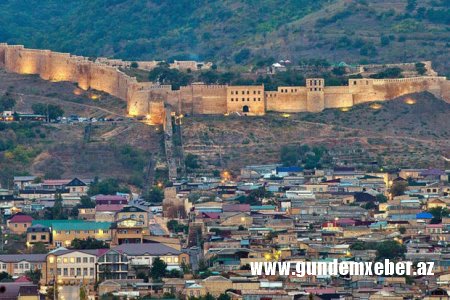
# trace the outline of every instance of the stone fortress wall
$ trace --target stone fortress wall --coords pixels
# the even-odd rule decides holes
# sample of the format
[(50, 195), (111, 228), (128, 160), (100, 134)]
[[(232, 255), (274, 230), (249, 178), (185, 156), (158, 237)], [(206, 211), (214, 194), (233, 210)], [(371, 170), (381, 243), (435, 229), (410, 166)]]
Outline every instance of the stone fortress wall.
[(264, 91), (264, 86), (237, 86), (194, 84), (175, 90), (169, 85), (160, 85), (149, 82), (139, 82), (133, 77), (128, 76), (110, 63), (94, 62), (84, 57), (44, 50), (27, 49), (19, 45), (0, 44), (0, 66), (10, 72), (22, 74), (37, 74), (45, 80), (74, 82), (84, 90), (93, 89), (105, 92), (126, 101), (128, 114), (132, 116), (146, 116), (153, 124), (162, 124), (164, 120), (164, 105), (170, 105), (176, 113), (193, 115), (238, 113), (251, 116), (263, 115), (268, 111), (293, 113), (298, 112), (319, 112), (327, 108), (337, 108), (348, 107), (365, 102), (390, 100), (402, 95), (418, 92), (428, 91), (450, 103), (450, 82), (445, 77), (429, 76), (395, 79), (350, 79), (348, 86), (325, 86), (324, 78), (310, 78), (306, 80), (306, 86), (279, 87), (277, 91)]

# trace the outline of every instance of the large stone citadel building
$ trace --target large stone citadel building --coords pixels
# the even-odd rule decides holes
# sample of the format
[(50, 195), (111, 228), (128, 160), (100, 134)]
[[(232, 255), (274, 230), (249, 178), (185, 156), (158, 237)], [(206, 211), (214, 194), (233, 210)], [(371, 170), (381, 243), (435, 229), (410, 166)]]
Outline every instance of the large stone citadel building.
[(279, 87), (277, 91), (264, 91), (264, 86), (237, 86), (194, 84), (182, 87), (178, 90), (172, 90), (171, 86), (154, 84), (150, 82), (139, 82), (133, 77), (127, 75), (116, 68), (100, 62), (93, 62), (84, 57), (44, 50), (27, 49), (20, 45), (0, 44), (0, 67), (4, 67), (7, 71), (22, 74), (37, 74), (45, 80), (75, 82), (82, 90), (93, 89), (105, 92), (117, 97), (127, 102), (128, 113), (133, 116), (149, 116), (151, 121), (156, 124), (161, 124), (164, 119), (164, 105), (171, 105), (173, 110), (181, 114), (221, 114), (238, 113), (252, 116), (257, 115), (264, 115), (267, 111), (284, 112), (319, 112), (327, 108), (335, 108), (350, 107), (356, 104), (373, 101), (386, 101), (405, 94), (428, 91), (450, 103), (450, 81), (444, 77), (430, 76), (395, 79), (350, 79), (347, 86), (325, 86), (324, 78), (311, 78), (306, 80), (306, 86), (293, 86)]

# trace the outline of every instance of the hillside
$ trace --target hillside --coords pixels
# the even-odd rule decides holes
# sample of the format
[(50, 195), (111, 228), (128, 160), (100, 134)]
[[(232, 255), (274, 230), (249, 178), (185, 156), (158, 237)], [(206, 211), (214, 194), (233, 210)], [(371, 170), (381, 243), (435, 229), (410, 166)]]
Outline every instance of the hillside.
[(140, 60), (163, 59), (189, 59), (212, 60), (222, 64), (254, 64), (263, 65), (279, 59), (288, 59), (297, 64), (302, 60), (323, 58), (333, 62), (345, 61), (349, 63), (368, 62), (388, 62), (432, 60), (438, 72), (448, 74), (450, 46), (450, 2), (446, 0), (333, 0), (263, 0), (190, 1), (126, 0), (87, 0), (62, 2), (54, 0), (12, 0), (0, 2), (0, 41), (23, 44), (28, 47), (70, 52), (87, 56), (106, 56)]
[(422, 93), (400, 98), (380, 104), (364, 104), (356, 106), (348, 111), (329, 109), (317, 114), (304, 113), (287, 115), (272, 113), (260, 118), (250, 118), (234, 116), (186, 118), (183, 127), (184, 150), (200, 157), (203, 167), (228, 168), (235, 171), (245, 165), (280, 162), (280, 151), (283, 146), (294, 145), (326, 146), (335, 161), (366, 165), (376, 161), (381, 165), (392, 167), (446, 167), (441, 155), (450, 150), (450, 124), (447, 119), (450, 112), (450, 104), (438, 99), (427, 93)]
[[(36, 76), (26, 76), (6, 73), (0, 69), (0, 97), (7, 93), (16, 99), (16, 112), (32, 112), (31, 106), (36, 103), (44, 103), (62, 106), (66, 117), (74, 114), (87, 118), (110, 118), (117, 121), (89, 123), (57, 124), (45, 124), (33, 122), (0, 123), (0, 184), (7, 187), (11, 182), (13, 176), (32, 174), (48, 178), (70, 178), (76, 176), (83, 178), (92, 178), (96, 176), (103, 178), (112, 177), (140, 188), (145, 187), (148, 179), (148, 165), (164, 161), (161, 140), (161, 128), (152, 127), (125, 117), (126, 103), (116, 98), (98, 92), (82, 93), (71, 83), (54, 83), (42, 80)], [(92, 101), (91, 96), (96, 95), (96, 99)]]

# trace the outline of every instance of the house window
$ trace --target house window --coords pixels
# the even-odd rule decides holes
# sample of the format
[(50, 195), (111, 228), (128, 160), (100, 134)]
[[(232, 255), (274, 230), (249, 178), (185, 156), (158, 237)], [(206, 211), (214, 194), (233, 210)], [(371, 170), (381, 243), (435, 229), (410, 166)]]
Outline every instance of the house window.
[(32, 235), (31, 238), (32, 240), (36, 240), (36, 235)]
[(45, 240), (46, 239), (46, 235), (41, 235), (41, 240)]

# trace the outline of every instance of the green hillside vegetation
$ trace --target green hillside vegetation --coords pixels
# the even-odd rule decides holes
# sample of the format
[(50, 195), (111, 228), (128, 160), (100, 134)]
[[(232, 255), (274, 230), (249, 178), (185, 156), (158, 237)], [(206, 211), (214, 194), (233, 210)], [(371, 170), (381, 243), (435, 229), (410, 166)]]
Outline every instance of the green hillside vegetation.
[(28, 47), (45, 48), (90, 56), (118, 57), (132, 60), (173, 59), (215, 60), (220, 66), (238, 64), (263, 66), (281, 59), (290, 59), (295, 65), (306, 58), (325, 58), (332, 62), (344, 61), (351, 63), (415, 61), (432, 60), (439, 71), (444, 72), (448, 70), (450, 47), (450, 2), (446, 0), (355, 0), (351, 1), (337, 0), (226, 0), (172, 1), (150, 0), (86, 0), (61, 2), (56, 0), (12, 0), (0, 2), (0, 41), (23, 44)]
[[(0, 70), (0, 110), (13, 110), (19, 112), (33, 112), (44, 115), (48, 114), (51, 120), (61, 115), (68, 117), (72, 115), (88, 118), (104, 118), (123, 119), (119, 121), (64, 124), (33, 122), (0, 122), (0, 186), (12, 187), (13, 176), (28, 175), (36, 175), (42, 178), (98, 178), (103, 179), (113, 177), (121, 184), (128, 184), (137, 189), (145, 188), (148, 184), (148, 168), (150, 160), (164, 161), (160, 128), (149, 126), (140, 122), (129, 120), (124, 116), (126, 103), (121, 100), (105, 94), (96, 92), (100, 97), (95, 100), (89, 98), (90, 93), (73, 94), (74, 85), (68, 82), (52, 83), (33, 75), (26, 76), (8, 73)], [(166, 176), (161, 172), (161, 176)]]
[(185, 0), (171, 1), (151, 0), (87, 0), (62, 2), (57, 0), (14, 0), (1, 3), (0, 39), (10, 42), (24, 43), (29, 46), (81, 53), (88, 56), (107, 55), (116, 55), (126, 58), (167, 58), (167, 54), (173, 58), (184, 59), (203, 57), (212, 59), (219, 51), (223, 55), (229, 54), (230, 50), (243, 44), (255, 34), (263, 34), (276, 30), (286, 22), (294, 21), (320, 8), (325, 0), (283, 0), (209, 1), (205, 0), (195, 1)]

